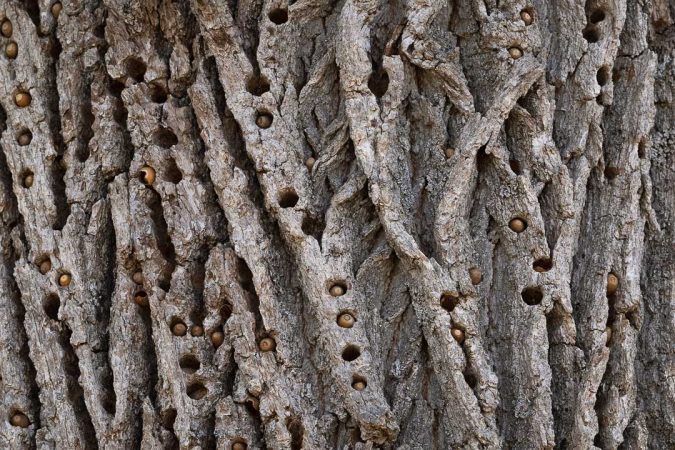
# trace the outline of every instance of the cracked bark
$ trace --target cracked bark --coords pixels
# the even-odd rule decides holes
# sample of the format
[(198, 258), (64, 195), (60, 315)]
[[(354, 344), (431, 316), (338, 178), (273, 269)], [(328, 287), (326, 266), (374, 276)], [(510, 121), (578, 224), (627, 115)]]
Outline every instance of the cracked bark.
[[(675, 74), (675, 6), (664, 0), (515, 1), (243, 0), (234, 3), (215, 0), (0, 0), (0, 130), (0, 448), (261, 448), (281, 449), (366, 448), (665, 449), (675, 446), (675, 388), (673, 384), (674, 234)], [(16, 100), (19, 93), (30, 94), (29, 105)], [(609, 290), (608, 276), (618, 278), (618, 288)]]

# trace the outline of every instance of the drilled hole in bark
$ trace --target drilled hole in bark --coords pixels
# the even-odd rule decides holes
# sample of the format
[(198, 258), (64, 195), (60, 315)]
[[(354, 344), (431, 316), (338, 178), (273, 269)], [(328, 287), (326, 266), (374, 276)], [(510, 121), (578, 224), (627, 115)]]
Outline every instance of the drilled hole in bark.
[(45, 255), (37, 260), (36, 263), (39, 269), (40, 273), (44, 275), (46, 274), (51, 270), (52, 266), (49, 256)]
[(197, 372), (200, 368), (200, 361), (193, 355), (187, 354), (182, 357), (179, 361), (179, 365), (184, 372), (191, 374)]
[(166, 88), (163, 84), (157, 82), (149, 83), (149, 95), (152, 102), (160, 104), (166, 102), (168, 98), (168, 92)]
[(281, 190), (278, 194), (278, 203), (281, 208), (291, 208), (295, 206), (298, 202), (299, 198), (297, 194), (293, 188), (288, 188)]
[(440, 304), (442, 308), (449, 312), (453, 311), (454, 308), (460, 303), (460, 299), (456, 294), (448, 292), (444, 292), (441, 296), (440, 300)]
[(231, 450), (244, 450), (248, 449), (246, 441), (240, 438), (237, 438), (237, 439), (233, 441), (231, 446)]
[(625, 316), (628, 321), (633, 328), (638, 329), (639, 313), (638, 309), (636, 308), (626, 312)]
[(609, 81), (610, 77), (610, 70), (608, 66), (603, 66), (598, 69), (596, 76), (596, 79), (599, 85), (603, 86)]
[(104, 394), (104, 395), (101, 401), (102, 402), (102, 406), (105, 411), (112, 415), (114, 415), (116, 410), (116, 397), (114, 393), (110, 393), (108, 394)]
[(552, 269), (553, 265), (553, 263), (552, 259), (548, 258), (540, 258), (533, 262), (533, 270), (534, 270), (541, 273), (546, 272)]
[(256, 121), (255, 119), (256, 124), (259, 128), (266, 129), (270, 127), (273, 122), (273, 117), (271, 113), (264, 111), (258, 111), (257, 114)]
[(279, 25), (286, 23), (288, 20), (288, 10), (285, 8), (274, 8), (269, 12), (268, 16), (269, 20), (273, 22), (274, 24)]
[(583, 36), (586, 41), (590, 43), (595, 43), (599, 41), (600, 37), (600, 33), (598, 29), (594, 26), (587, 26), (583, 31)]
[(368, 86), (371, 91), (377, 98), (381, 98), (385, 94), (388, 89), (389, 79), (387, 72), (383, 69), (379, 69), (379, 70), (372, 72), (370, 77), (368, 81)]
[(137, 82), (143, 81), (147, 68), (147, 66), (142, 59), (135, 57), (131, 56), (126, 59), (125, 64), (125, 69), (128, 76), (129, 76)]
[(108, 91), (114, 96), (119, 98), (120, 97), (122, 92), (125, 87), (124, 83), (118, 80), (111, 80), (108, 85)]
[(177, 417), (177, 413), (176, 409), (170, 408), (160, 414), (162, 426), (168, 430), (173, 431), (176, 417)]
[(356, 360), (361, 354), (359, 347), (355, 345), (351, 344), (346, 346), (344, 350), (342, 352), (342, 359), (349, 362), (352, 361)]
[(302, 445), (304, 432), (304, 428), (301, 420), (297, 417), (291, 417), (286, 420), (286, 426), (288, 430), (291, 435), (291, 445), (290, 443), (291, 450), (302, 450)]
[(176, 135), (173, 131), (165, 127), (161, 127), (153, 133), (153, 142), (158, 145), (164, 148), (169, 148), (177, 144), (178, 140)]
[(264, 77), (260, 75), (254, 75), (249, 78), (247, 82), (247, 91), (252, 94), (256, 96), (260, 96), (265, 93), (269, 91), (270, 87), (268, 80)]
[(463, 375), (465, 380), (467, 384), (471, 389), (475, 389), (475, 388), (477, 384), (477, 378), (473, 373), (469, 372), (464, 372)]
[(543, 297), (543, 292), (539, 286), (532, 286), (524, 289), (521, 294), (523, 300), (526, 304), (531, 305), (537, 305), (542, 301)]
[(53, 320), (58, 321), (58, 315), (60, 307), (60, 300), (57, 295), (52, 293), (47, 296), (43, 301), (43, 309), (45, 313), (49, 318)]
[(164, 175), (166, 180), (174, 184), (178, 184), (182, 179), (182, 173), (176, 164), (175, 160), (172, 158), (168, 158), (164, 170)]
[(31, 187), (33, 187), (32, 186), (34, 182), (34, 176), (33, 172), (29, 170), (24, 170), (26, 171), (22, 172), (21, 179), (21, 183), (23, 187), (27, 189)]
[(208, 391), (204, 385), (200, 382), (196, 382), (189, 384), (186, 390), (187, 395), (191, 398), (195, 400), (199, 400), (204, 398), (208, 393)]
[(23, 128), (18, 134), (16, 138), (16, 140), (19, 146), (26, 146), (30, 144), (33, 138), (32, 134), (30, 130)]
[(308, 215), (304, 215), (301, 227), (303, 232), (307, 235), (310, 235), (314, 237), (321, 246), (321, 240), (324, 227), (320, 220), (314, 218)]
[(590, 18), (590, 22), (594, 24), (598, 23), (604, 20), (605, 18), (605, 13), (604, 11), (600, 9), (596, 9), (591, 13)]
[(638, 154), (639, 158), (644, 159), (646, 156), (646, 141), (647, 140), (643, 139), (639, 142), (638, 147)]
[(347, 284), (343, 281), (332, 281), (329, 285), (329, 291), (330, 295), (334, 297), (338, 297), (344, 295), (347, 291)]
[(609, 166), (605, 168), (604, 173), (605, 177), (609, 180), (611, 180), (617, 177), (621, 173), (621, 169), (619, 168)]
[(514, 173), (518, 175), (522, 174), (521, 164), (516, 160), (515, 159), (511, 159), (510, 161), (509, 159), (509, 165), (511, 169)]

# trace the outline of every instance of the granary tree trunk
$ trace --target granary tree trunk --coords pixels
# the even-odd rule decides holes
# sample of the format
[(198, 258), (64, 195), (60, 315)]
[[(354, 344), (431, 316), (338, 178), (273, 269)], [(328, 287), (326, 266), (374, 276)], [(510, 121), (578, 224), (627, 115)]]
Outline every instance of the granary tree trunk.
[(617, 449), (672, 449), (675, 445), (675, 194), (675, 3), (659, 0), (0, 0), (0, 449)]

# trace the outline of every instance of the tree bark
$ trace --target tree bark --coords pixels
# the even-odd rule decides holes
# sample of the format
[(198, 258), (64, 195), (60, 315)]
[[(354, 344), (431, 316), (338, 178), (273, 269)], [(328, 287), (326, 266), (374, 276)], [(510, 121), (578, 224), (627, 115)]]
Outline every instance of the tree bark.
[(348, 449), (669, 449), (675, 447), (675, 195), (675, 4), (666, 0), (557, 0), (383, 1), (369, 0), (0, 0), (0, 147), (0, 447), (11, 449)]

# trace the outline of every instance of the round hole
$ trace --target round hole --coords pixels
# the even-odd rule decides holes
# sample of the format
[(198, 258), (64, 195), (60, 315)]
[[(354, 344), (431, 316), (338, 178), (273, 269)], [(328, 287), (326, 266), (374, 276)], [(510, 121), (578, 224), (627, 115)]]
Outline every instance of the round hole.
[(67, 287), (71, 284), (72, 280), (72, 277), (70, 273), (65, 272), (65, 273), (60, 274), (58, 278), (58, 284), (62, 287)]
[(382, 69), (372, 72), (369, 78), (368, 82), (368, 86), (370, 90), (377, 98), (381, 98), (388, 90), (389, 78), (386, 70)]
[(200, 325), (193, 325), (191, 329), (191, 335), (196, 337), (200, 337), (203, 336), (204, 332), (204, 330), (202, 326)]
[(60, 300), (57, 295), (52, 293), (47, 296), (44, 300), (42, 305), (45, 313), (50, 319), (57, 321), (59, 320), (58, 316), (60, 305)]
[(178, 140), (176, 135), (173, 131), (168, 128), (164, 127), (160, 127), (154, 132), (153, 137), (153, 142), (157, 145), (164, 148), (169, 148), (177, 144)]
[(182, 173), (178, 167), (174, 159), (172, 158), (167, 158), (166, 163), (162, 171), (162, 173), (167, 181), (177, 185), (182, 179)]
[(149, 302), (149, 300), (146, 292), (142, 290), (135, 292), (134, 299), (134, 301), (137, 305), (142, 306), (148, 306)]
[(146, 64), (139, 58), (131, 56), (126, 59), (124, 64), (126, 73), (129, 76), (137, 82), (143, 81), (147, 68)]
[(365, 378), (359, 375), (354, 375), (352, 378), (352, 382), (351, 384), (352, 388), (358, 391), (360, 391), (364, 390), (367, 386), (367, 382)]
[(148, 166), (143, 166), (139, 172), (139, 178), (141, 182), (148, 186), (152, 185), (156, 178), (156, 171), (152, 167)]
[(523, 52), (521, 48), (515, 46), (510, 48), (509, 49), (508, 51), (510, 56), (513, 60), (521, 58), (523, 56)]
[(610, 77), (610, 70), (608, 66), (602, 66), (597, 72), (596, 77), (597, 81), (600, 86), (603, 86), (609, 81)]
[(9, 19), (5, 19), (0, 26), (0, 31), (3, 36), (8, 38), (12, 36), (13, 31), (13, 27), (12, 23)]
[(616, 167), (607, 166), (604, 171), (604, 173), (605, 177), (609, 180), (611, 180), (615, 178), (621, 173), (621, 169)]
[(260, 96), (265, 93), (269, 91), (270, 87), (269, 83), (266, 78), (260, 75), (253, 75), (248, 79), (247, 84), (247, 91), (252, 94), (256, 96)]
[(465, 337), (465, 332), (462, 330), (458, 328), (452, 328), (451, 330), (451, 334), (457, 343), (461, 345), (464, 341)]
[(15, 59), (18, 55), (18, 46), (16, 42), (12, 41), (11, 41), (6, 45), (5, 50), (5, 52), (6, 56), (10, 59)]
[(441, 296), (440, 300), (440, 304), (442, 308), (449, 312), (451, 312), (460, 302), (460, 300), (456, 293), (444, 292)]
[(191, 374), (197, 372), (200, 368), (200, 362), (195, 356), (187, 354), (180, 358), (179, 363), (180, 368), (186, 373)]
[(590, 22), (594, 24), (595, 24), (604, 20), (605, 18), (605, 13), (604, 11), (600, 9), (596, 9), (591, 13), (590, 18)]
[(268, 112), (263, 111), (259, 111), (257, 114), (256, 121), (255, 119), (256, 125), (260, 128), (265, 129), (269, 128), (272, 124), (273, 120), (273, 115)]
[(531, 305), (536, 305), (540, 303), (543, 298), (543, 292), (539, 286), (532, 286), (524, 289), (521, 294), (523, 300), (526, 304)]
[(288, 13), (287, 9), (283, 8), (274, 8), (269, 12), (268, 17), (274, 24), (279, 25), (286, 23), (288, 20)]
[(522, 10), (520, 13), (521, 20), (527, 25), (531, 25), (534, 21), (534, 17), (533, 10), (529, 8)]
[(361, 354), (360, 349), (355, 345), (351, 345), (351, 344), (346, 346), (344, 350), (342, 352), (342, 359), (349, 362), (352, 361), (356, 360)]
[(514, 173), (518, 175), (522, 174), (522, 171), (520, 162), (514, 159), (510, 159), (512, 160), (509, 160), (509, 165), (511, 169)]
[(281, 208), (290, 208), (295, 207), (299, 199), (298, 195), (293, 188), (287, 188), (279, 192), (278, 197), (278, 203)]
[(594, 43), (598, 42), (600, 38), (600, 34), (598, 29), (596, 27), (592, 26), (593, 27), (586, 27), (583, 31), (583, 36), (586, 41), (590, 43)]
[(344, 295), (347, 291), (347, 286), (345, 282), (341, 281), (335, 281), (330, 285), (329, 290), (330, 295), (334, 297), (338, 297)]
[(26, 146), (30, 144), (33, 138), (32, 133), (28, 130), (23, 130), (17, 137), (17, 142), (19, 146)]
[(200, 382), (195, 382), (188, 385), (186, 391), (187, 395), (192, 399), (197, 400), (203, 399), (208, 393), (208, 391), (204, 385)]
[(273, 338), (267, 337), (262, 339), (261, 339), (259, 343), (259, 348), (261, 352), (267, 352), (274, 351), (276, 347), (276, 343)]
[(467, 384), (471, 389), (475, 389), (476, 386), (478, 381), (477, 377), (472, 373), (470, 372), (464, 372), (463, 374), (465, 381)]
[(552, 259), (548, 258), (540, 258), (533, 262), (533, 270), (540, 273), (546, 272), (552, 269), (553, 265), (553, 263)]
[(640, 159), (644, 159), (646, 157), (647, 151), (647, 144), (645, 139), (643, 139), (639, 142), (638, 147), (638, 155)]
[(149, 84), (149, 95), (152, 102), (160, 104), (166, 102), (168, 98), (168, 93), (166, 87), (161, 83), (157, 82), (153, 82)]

